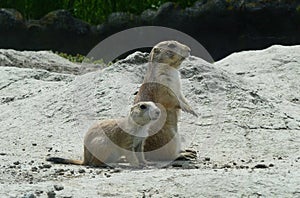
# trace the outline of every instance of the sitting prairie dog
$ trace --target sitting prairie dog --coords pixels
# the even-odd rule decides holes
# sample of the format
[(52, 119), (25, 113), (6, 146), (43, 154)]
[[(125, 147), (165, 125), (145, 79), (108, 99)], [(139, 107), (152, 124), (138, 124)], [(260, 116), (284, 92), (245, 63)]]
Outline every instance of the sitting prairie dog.
[(146, 139), (144, 147), (146, 159), (162, 161), (169, 160), (173, 160), (177, 158), (186, 156), (189, 157), (195, 157), (195, 152), (189, 153), (181, 153), (180, 142), (177, 125), (179, 113), (179, 109), (181, 109), (196, 116), (198, 115), (190, 106), (182, 93), (181, 86), (180, 75), (178, 70), (183, 60), (189, 56), (191, 51), (189, 47), (176, 41), (163, 41), (154, 46), (150, 54), (149, 65), (143, 82), (135, 98), (134, 103), (137, 103), (143, 101), (151, 101), (158, 104), (161, 104), (165, 110), (167, 114), (166, 122), (160, 131)]
[(105, 166), (110, 163), (115, 163), (123, 156), (125, 156), (127, 161), (133, 166), (137, 166), (147, 164), (147, 161), (145, 160), (143, 151), (145, 139), (148, 135), (149, 126), (160, 117), (161, 111), (153, 102), (140, 102), (131, 107), (130, 113), (127, 117), (118, 119), (110, 119), (99, 121), (89, 129), (84, 138), (84, 160), (76, 160), (52, 157), (45, 160), (55, 163), (83, 165), (100, 166)]

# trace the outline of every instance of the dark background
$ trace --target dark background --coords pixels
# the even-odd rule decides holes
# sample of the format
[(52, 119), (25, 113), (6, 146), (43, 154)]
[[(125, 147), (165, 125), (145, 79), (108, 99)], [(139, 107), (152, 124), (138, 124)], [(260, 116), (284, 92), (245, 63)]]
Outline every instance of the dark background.
[(22, 50), (51, 50), (75, 55), (80, 54), (85, 55), (98, 43), (109, 36), (119, 31), (134, 27), (149, 25), (163, 26), (173, 28), (188, 34), (200, 42), (217, 61), (233, 52), (251, 49), (263, 49), (274, 44), (293, 45), (300, 44), (300, 1), (292, 0), (212, 0), (188, 1), (176, 1), (170, 2), (153, 0), (145, 1), (134, 1), (124, 0), (120, 1), (98, 0), (55, 0), (0, 0), (0, 48)]

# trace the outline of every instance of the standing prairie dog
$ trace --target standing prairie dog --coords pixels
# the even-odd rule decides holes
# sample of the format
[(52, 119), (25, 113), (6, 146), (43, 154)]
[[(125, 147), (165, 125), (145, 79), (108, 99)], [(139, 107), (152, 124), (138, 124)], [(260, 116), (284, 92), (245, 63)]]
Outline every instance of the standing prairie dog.
[(166, 122), (160, 131), (146, 139), (144, 147), (146, 159), (163, 161), (166, 160), (173, 160), (181, 156), (180, 152), (181, 152), (179, 136), (177, 132), (177, 125), (179, 113), (179, 109), (197, 116), (195, 112), (190, 106), (182, 93), (181, 86), (180, 75), (178, 70), (183, 60), (189, 56), (191, 51), (189, 47), (176, 41), (163, 41), (154, 46), (150, 54), (149, 65), (143, 83), (138, 92), (133, 103), (137, 103), (143, 101), (151, 101), (160, 104), (164, 107), (167, 114)]
[(119, 160), (121, 156), (125, 156), (127, 161), (133, 166), (137, 166), (148, 163), (145, 159), (143, 151), (145, 138), (150, 134), (148, 134), (149, 126), (160, 117), (161, 110), (152, 102), (140, 102), (131, 107), (130, 113), (127, 117), (119, 119), (110, 119), (99, 121), (89, 129), (84, 138), (84, 160), (76, 160), (52, 157), (45, 160), (55, 163), (83, 165), (100, 166), (105, 166), (110, 163), (115, 163)]
[(151, 101), (159, 103), (163, 105), (166, 109), (170, 109), (177, 108), (194, 115), (198, 116), (196, 112), (191, 108), (184, 96), (181, 89), (181, 85), (180, 74), (178, 70), (183, 60), (189, 56), (191, 51), (189, 47), (180, 43), (176, 41), (164, 41), (154, 46), (150, 54), (149, 66), (142, 85), (135, 99), (135, 103), (139, 101)]

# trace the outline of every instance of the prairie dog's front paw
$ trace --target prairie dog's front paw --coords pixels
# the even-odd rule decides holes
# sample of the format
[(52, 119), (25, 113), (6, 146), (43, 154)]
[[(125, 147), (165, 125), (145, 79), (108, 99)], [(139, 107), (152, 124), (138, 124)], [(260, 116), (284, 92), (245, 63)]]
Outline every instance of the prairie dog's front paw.
[(176, 160), (192, 160), (197, 158), (197, 152), (193, 150), (187, 149), (185, 151), (181, 151), (180, 154)]

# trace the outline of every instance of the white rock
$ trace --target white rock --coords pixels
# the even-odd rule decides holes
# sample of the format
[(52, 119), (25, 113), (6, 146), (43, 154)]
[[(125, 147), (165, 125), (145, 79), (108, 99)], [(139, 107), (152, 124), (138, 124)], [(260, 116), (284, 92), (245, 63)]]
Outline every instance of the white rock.
[[(258, 193), (264, 196), (291, 197), (299, 191), (299, 170), (300, 90), (300, 46), (273, 46), (264, 50), (235, 53), (224, 59), (213, 64), (208, 63), (196, 57), (192, 57), (184, 62), (181, 70), (184, 95), (199, 114), (199, 119), (182, 112), (178, 131), (182, 135), (183, 147), (198, 150), (201, 158), (209, 157), (211, 163), (220, 167), (233, 161), (240, 165), (252, 167), (264, 160), (267, 165), (271, 163), (276, 165), (266, 171), (251, 171), (233, 168), (228, 171), (207, 169), (181, 170), (175, 169), (129, 171), (113, 174), (109, 179), (98, 176), (92, 179), (86, 174), (79, 177), (63, 180), (64, 194), (69, 195), (94, 197), (108, 195), (123, 197), (141, 196), (140, 192), (145, 189), (164, 197), (169, 196), (207, 197), (216, 196), (228, 197), (237, 196), (252, 196)], [(142, 81), (147, 65), (142, 59), (147, 55), (138, 52), (105, 69), (78, 75), (80, 66), (69, 62), (49, 52), (19, 52), (11, 50), (0, 50), (0, 111), (1, 153), (7, 153), (0, 158), (2, 164), (7, 166), (15, 161), (23, 162), (33, 160), (38, 163), (43, 163), (47, 155), (81, 159), (83, 149), (82, 138), (86, 130), (95, 120), (125, 116)], [(19, 182), (11, 182), (10, 169), (1, 168), (2, 178), (0, 196), (15, 192), (21, 195), (37, 188), (46, 192), (49, 186), (53, 186), (56, 180), (49, 176), (43, 181), (43, 173), (37, 173), (33, 184), (27, 184), (23, 175), (13, 177)], [(280, 156), (284, 160), (277, 160)], [(33, 142), (38, 144), (32, 147)], [(50, 146), (53, 150), (49, 151)]]

